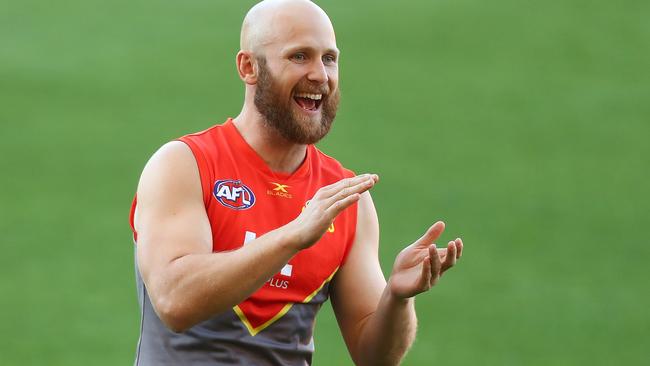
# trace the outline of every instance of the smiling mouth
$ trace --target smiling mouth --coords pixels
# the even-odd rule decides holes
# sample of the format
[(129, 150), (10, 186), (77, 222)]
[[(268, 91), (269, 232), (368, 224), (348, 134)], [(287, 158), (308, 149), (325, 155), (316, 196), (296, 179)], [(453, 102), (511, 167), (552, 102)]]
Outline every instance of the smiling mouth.
[(293, 97), (294, 101), (303, 109), (309, 111), (317, 111), (322, 103), (323, 94), (301, 93), (296, 93)]

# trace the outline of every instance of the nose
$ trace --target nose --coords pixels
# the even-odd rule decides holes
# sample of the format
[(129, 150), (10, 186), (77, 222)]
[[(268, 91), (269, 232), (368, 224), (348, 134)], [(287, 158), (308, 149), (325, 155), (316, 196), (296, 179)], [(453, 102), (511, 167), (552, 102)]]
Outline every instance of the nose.
[(307, 76), (308, 80), (321, 84), (323, 84), (327, 82), (329, 78), (327, 72), (326, 68), (322, 60), (318, 59), (311, 63), (311, 67)]

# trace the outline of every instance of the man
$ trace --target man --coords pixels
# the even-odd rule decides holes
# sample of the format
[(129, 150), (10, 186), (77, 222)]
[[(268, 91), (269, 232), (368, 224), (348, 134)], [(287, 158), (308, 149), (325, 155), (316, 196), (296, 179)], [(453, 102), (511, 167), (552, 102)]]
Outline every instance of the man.
[(241, 31), (241, 49), (235, 58), (239, 75), (245, 85), (245, 99), (241, 114), (225, 123), (166, 144), (150, 159), (143, 171), (131, 212), (136, 248), (137, 276), (142, 322), (136, 361), (137, 365), (299, 365), (312, 364), (314, 316), (329, 295), (352, 360), (359, 365), (398, 364), (414, 339), (416, 324), (413, 296), (430, 289), (461, 255), (463, 244), (459, 238), (438, 250), (433, 243), (445, 229), (442, 222), (435, 223), (419, 240), (404, 249), (397, 257), (388, 284), (382, 275), (378, 259), (378, 221), (369, 191), (378, 181), (377, 174), (354, 175), (312, 145), (328, 133), (338, 107), (338, 53), (333, 27), (324, 11), (307, 0), (266, 0), (253, 7), (246, 16)]

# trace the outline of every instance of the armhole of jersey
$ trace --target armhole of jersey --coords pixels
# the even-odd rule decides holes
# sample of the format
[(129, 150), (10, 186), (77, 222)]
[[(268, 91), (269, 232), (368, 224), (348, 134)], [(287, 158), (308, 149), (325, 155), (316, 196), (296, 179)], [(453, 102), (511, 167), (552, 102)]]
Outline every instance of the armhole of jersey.
[[(346, 209), (347, 213), (350, 217), (349, 221), (351, 224), (350, 231), (351, 229), (352, 233), (349, 237), (349, 241), (346, 245), (343, 257), (341, 263), (341, 267), (345, 264), (349, 253), (351, 249), (354, 244), (356, 238), (356, 234), (358, 211), (358, 202), (351, 206)], [(353, 171), (344, 168), (344, 178), (348, 178), (353, 177), (356, 175)]]
[(193, 154), (198, 167), (202, 189), (203, 195), (204, 204), (206, 208), (207, 208), (211, 192), (211, 184), (210, 169), (208, 161), (201, 148), (195, 142), (190, 139), (186, 137), (182, 137), (176, 140), (185, 143), (189, 147)]
[(135, 194), (132, 203), (129, 215), (129, 222), (133, 235), (134, 244), (137, 244), (137, 232), (135, 228), (134, 217), (137, 204), (137, 194)]

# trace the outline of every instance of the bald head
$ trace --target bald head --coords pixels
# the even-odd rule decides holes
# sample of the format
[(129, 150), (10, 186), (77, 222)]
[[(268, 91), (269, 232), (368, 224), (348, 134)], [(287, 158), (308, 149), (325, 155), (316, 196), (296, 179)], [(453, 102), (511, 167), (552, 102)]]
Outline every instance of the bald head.
[(320, 37), (329, 39), (335, 47), (336, 44), (334, 30), (329, 17), (319, 6), (308, 0), (264, 0), (252, 7), (247, 14), (242, 25), (240, 40), (240, 47), (242, 51), (248, 51), (260, 56), (265, 55), (267, 47), (285, 44), (307, 31), (318, 33)]
[(238, 73), (245, 86), (245, 98), (240, 121), (249, 121), (256, 126), (291, 143), (305, 145), (314, 143), (327, 134), (336, 114), (340, 93), (338, 89), (338, 65), (339, 53), (332, 24), (326, 13), (313, 2), (305, 0), (266, 0), (257, 4), (247, 13), (242, 26), (240, 50), (237, 54), (236, 61)]

